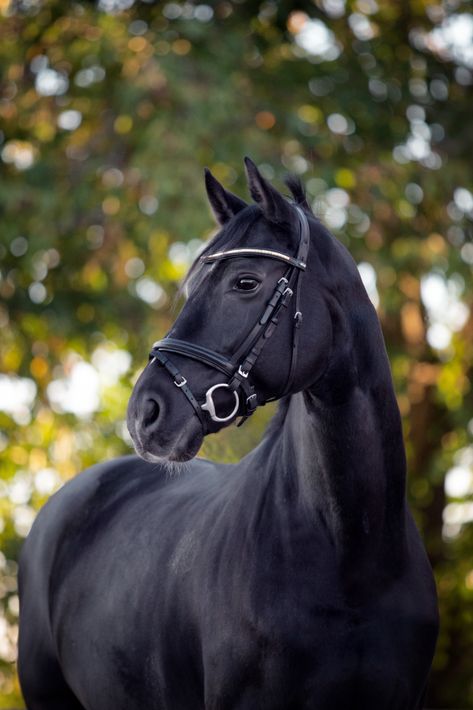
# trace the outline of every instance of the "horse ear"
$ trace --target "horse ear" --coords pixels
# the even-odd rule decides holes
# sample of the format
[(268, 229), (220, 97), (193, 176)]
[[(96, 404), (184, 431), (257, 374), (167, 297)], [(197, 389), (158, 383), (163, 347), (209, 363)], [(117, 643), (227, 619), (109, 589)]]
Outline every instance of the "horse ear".
[(224, 188), (212, 174), (208, 168), (205, 168), (205, 182), (208, 198), (217, 222), (222, 226), (232, 218), (236, 214), (247, 206), (246, 202)]
[(244, 159), (247, 175), (247, 180), (251, 195), (263, 212), (264, 216), (270, 221), (274, 223), (291, 223), (294, 218), (294, 210), (288, 202), (261, 174), (256, 166), (250, 158), (246, 157)]

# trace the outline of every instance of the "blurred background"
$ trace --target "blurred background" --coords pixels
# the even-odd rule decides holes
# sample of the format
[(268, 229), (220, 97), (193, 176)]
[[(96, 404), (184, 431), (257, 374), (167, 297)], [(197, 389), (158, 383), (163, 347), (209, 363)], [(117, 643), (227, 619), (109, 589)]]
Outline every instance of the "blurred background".
[[(305, 2), (225, 0), (209, 3), (189, 2), (0, 0), (0, 209), (0, 543), (0, 707), (23, 707), (14, 670), (18, 604), (16, 577), (18, 552), (38, 509), (61, 484), (89, 465), (130, 451), (130, 441), (123, 418), (134, 379), (146, 362), (149, 345), (164, 334), (177, 312), (172, 303), (181, 277), (215, 228), (206, 201), (202, 177), (205, 164), (230, 189), (247, 198), (242, 159), (248, 153), (277, 187), (288, 170), (302, 177), (315, 213), (352, 252), (382, 322), (403, 420), (409, 466), (408, 493), (437, 577), (442, 625), (427, 702), (430, 708), (473, 708), (473, 396), (471, 385), (473, 354), (473, 197), (472, 154), (473, 21), (470, 3), (457, 0), (317, 0)], [(267, 409), (240, 430), (229, 430), (207, 440), (202, 455), (235, 461), (256, 444), (272, 411)]]

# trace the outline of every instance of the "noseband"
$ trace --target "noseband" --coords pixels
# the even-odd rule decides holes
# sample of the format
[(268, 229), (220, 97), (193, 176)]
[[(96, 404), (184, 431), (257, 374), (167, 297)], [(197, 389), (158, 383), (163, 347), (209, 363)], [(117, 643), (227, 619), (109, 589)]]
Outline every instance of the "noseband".
[[(200, 421), (206, 431), (205, 411), (212, 420), (220, 423), (229, 421), (240, 411), (242, 418), (239, 425), (252, 415), (258, 406), (282, 397), (289, 392), (292, 387), (297, 359), (300, 327), (302, 322), (302, 314), (300, 309), (301, 287), (301, 275), (306, 268), (310, 239), (309, 227), (306, 215), (299, 206), (293, 205), (298, 216), (300, 236), (298, 250), (295, 257), (274, 250), (251, 248), (232, 249), (202, 256), (200, 260), (206, 264), (237, 257), (265, 257), (281, 261), (289, 265), (286, 273), (279, 280), (262, 314), (247, 336), (230, 359), (207, 348), (185, 341), (168, 337), (154, 343), (150, 353), (150, 364), (156, 362), (166, 370), (173, 379), (174, 383), (188, 399)], [(265, 344), (274, 332), (281, 314), (287, 307), (295, 292), (295, 310), (293, 320), (292, 343), (289, 373), (284, 390), (278, 395), (263, 401), (258, 401), (258, 396), (251, 381), (250, 374)], [(199, 404), (185, 378), (166, 353), (174, 353), (188, 357), (222, 372), (228, 381), (214, 385), (207, 390), (204, 404)], [(218, 417), (213, 396), (218, 389), (228, 390), (233, 394), (234, 404), (232, 411), (227, 416)]]

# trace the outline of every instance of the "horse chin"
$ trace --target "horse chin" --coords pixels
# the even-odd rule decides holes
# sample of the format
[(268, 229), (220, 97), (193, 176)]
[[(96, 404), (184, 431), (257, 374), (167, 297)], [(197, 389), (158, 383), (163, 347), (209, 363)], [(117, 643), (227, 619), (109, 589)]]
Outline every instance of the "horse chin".
[(160, 446), (155, 442), (150, 442), (146, 447), (139, 441), (135, 441), (135, 449), (138, 455), (149, 463), (174, 464), (186, 463), (196, 456), (202, 444), (203, 436), (201, 432), (196, 432), (186, 440), (185, 433), (181, 434), (176, 441), (165, 446)]

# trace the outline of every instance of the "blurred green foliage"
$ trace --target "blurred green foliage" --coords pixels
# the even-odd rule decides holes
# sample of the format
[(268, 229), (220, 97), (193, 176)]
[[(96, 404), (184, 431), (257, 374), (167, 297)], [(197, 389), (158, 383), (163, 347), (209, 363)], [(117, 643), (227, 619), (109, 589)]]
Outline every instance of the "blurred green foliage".
[[(404, 424), (409, 464), (409, 495), (437, 576), (442, 624), (429, 695), (429, 707), (473, 707), (473, 472), (472, 317), (473, 212), (471, 95), (473, 34), (469, 3), (458, 0), (315, 0), (311, 2), (223, 0), (207, 5), (193, 2), (154, 3), (125, 0), (62, 3), (57, 0), (0, 0), (1, 133), (0, 340), (0, 492), (0, 570), (0, 708), (21, 704), (14, 668), (18, 607), (15, 576), (18, 551), (36, 511), (60, 484), (90, 464), (130, 451), (123, 418), (135, 375), (145, 363), (148, 345), (165, 332), (174, 316), (171, 305), (178, 284), (199, 246), (215, 230), (204, 197), (202, 169), (205, 164), (231, 189), (245, 196), (241, 157), (248, 153), (277, 184), (288, 170), (302, 175), (315, 210), (358, 260), (382, 321)], [(203, 455), (233, 461), (255, 445), (271, 412), (263, 412), (241, 430), (228, 430), (206, 441)]]

